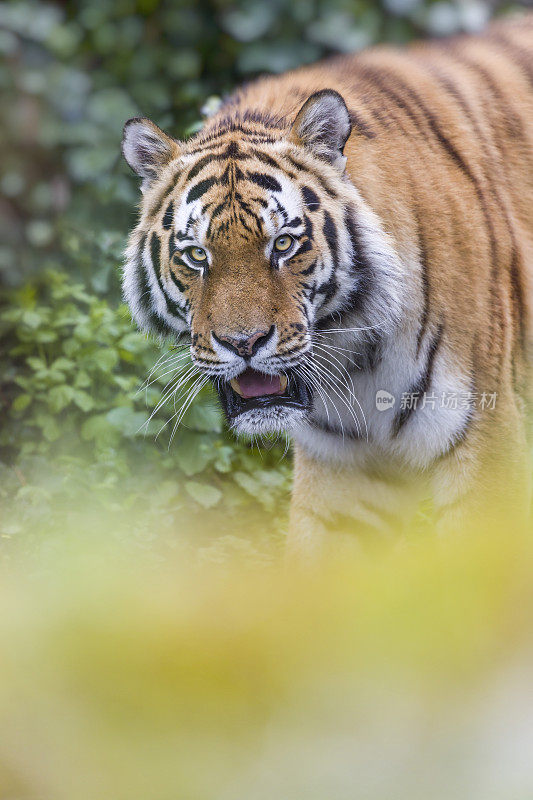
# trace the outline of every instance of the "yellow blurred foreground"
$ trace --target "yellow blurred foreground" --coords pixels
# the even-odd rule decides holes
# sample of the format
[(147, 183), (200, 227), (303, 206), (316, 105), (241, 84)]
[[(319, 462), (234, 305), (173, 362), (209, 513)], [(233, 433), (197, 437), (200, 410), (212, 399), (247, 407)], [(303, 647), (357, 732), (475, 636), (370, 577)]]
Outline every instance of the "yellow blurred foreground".
[(440, 542), (432, 538), (305, 568), (251, 565), (235, 558), (224, 565), (149, 560), (120, 548), (71, 553), (59, 563), (56, 553), (38, 568), (15, 558), (1, 570), (0, 743), (0, 797), (4, 800), (385, 800), (529, 800), (533, 797), (533, 549), (531, 538), (509, 532)]

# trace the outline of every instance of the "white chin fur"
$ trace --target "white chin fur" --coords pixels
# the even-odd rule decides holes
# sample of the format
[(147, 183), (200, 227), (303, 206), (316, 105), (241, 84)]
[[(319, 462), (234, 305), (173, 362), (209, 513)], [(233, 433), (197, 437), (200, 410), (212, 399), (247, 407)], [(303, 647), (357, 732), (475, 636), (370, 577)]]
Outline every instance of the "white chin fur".
[(231, 429), (237, 434), (261, 434), (287, 432), (299, 425), (303, 422), (306, 415), (305, 411), (297, 409), (285, 407), (267, 409), (253, 409), (240, 414), (231, 422)]

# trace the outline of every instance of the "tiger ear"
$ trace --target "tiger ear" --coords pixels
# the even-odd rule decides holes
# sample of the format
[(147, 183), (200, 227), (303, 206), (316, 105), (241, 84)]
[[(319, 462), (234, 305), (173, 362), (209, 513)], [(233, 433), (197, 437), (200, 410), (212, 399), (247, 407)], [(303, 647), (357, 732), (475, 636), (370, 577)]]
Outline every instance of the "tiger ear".
[(122, 151), (125, 159), (131, 168), (142, 178), (141, 191), (144, 192), (158, 176), (163, 168), (173, 159), (180, 155), (180, 143), (169, 136), (150, 120), (146, 118), (132, 118), (125, 123), (123, 132), (122, 145)]
[(330, 162), (343, 171), (347, 160), (343, 155), (343, 149), (351, 132), (351, 125), (350, 116), (344, 100), (340, 94), (334, 90), (326, 89), (318, 91), (310, 96), (302, 106), (293, 123), (289, 137), (290, 141), (310, 150), (313, 154)]

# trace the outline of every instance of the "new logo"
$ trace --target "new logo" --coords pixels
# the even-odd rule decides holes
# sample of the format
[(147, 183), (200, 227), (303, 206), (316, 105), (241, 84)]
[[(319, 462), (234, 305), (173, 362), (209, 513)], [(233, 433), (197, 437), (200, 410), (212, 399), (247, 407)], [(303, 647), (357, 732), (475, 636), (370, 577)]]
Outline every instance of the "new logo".
[(381, 389), (376, 392), (375, 404), (378, 411), (386, 411), (393, 408), (396, 399), (394, 395), (385, 390)]

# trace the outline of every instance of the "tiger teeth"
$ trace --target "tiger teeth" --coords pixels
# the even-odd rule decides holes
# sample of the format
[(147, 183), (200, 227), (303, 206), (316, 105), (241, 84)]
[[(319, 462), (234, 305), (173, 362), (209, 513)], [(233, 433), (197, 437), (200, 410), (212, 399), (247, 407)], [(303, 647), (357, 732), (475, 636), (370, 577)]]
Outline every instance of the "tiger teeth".
[(281, 392), (284, 392), (287, 387), (288, 380), (286, 376), (282, 375), (281, 377), (280, 375), (280, 384)]
[(230, 380), (230, 384), (232, 388), (236, 393), (242, 397), (243, 397), (242, 391), (241, 391), (237, 380), (235, 378)]

